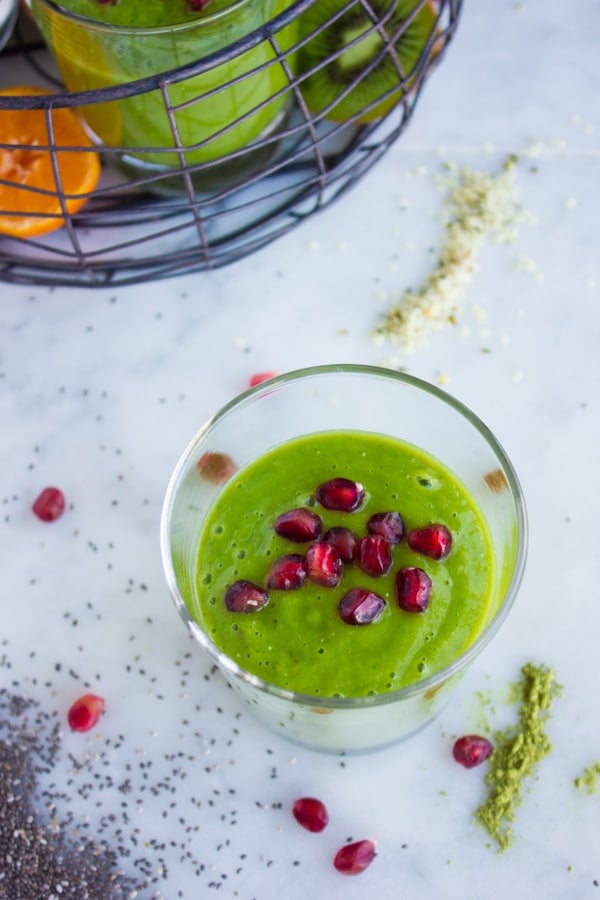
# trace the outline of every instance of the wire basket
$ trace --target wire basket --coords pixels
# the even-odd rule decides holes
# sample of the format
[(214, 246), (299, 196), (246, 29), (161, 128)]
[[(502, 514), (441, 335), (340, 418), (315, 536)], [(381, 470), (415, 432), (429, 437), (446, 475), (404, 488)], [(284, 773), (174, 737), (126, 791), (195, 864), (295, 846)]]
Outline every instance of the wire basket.
[[(272, 242), (345, 193), (376, 163), (407, 126), (427, 77), (440, 60), (457, 26), (462, 0), (422, 0), (415, 9), (428, 5), (435, 13), (435, 22), (410, 73), (402, 71), (387, 14), (378, 18), (370, 0), (352, 0), (338, 4), (341, 14), (361, 7), (382, 45), (370, 68), (389, 58), (397, 73), (396, 85), (387, 91), (384, 115), (381, 97), (338, 122), (334, 103), (312, 112), (306, 101), (307, 78), (334, 60), (326, 58), (310, 69), (298, 69), (296, 61), (314, 35), (301, 35), (290, 44), (289, 30), (317, 0), (295, 0), (277, 17), (222, 49), (180, 67), (136, 81), (81, 92), (68, 92), (39, 34), (21, 21), (13, 41), (0, 60), (0, 81), (6, 82), (6, 72), (17, 63), (39, 83), (41, 78), (53, 91), (49, 94), (14, 96), (0, 95), (0, 110), (41, 110), (46, 124), (47, 144), (18, 143), (0, 131), (0, 152), (49, 154), (55, 184), (42, 189), (8, 179), (0, 166), (0, 185), (23, 192), (18, 206), (36, 208), (39, 193), (56, 199), (61, 227), (41, 236), (26, 238), (0, 234), (0, 280), (16, 284), (99, 287), (125, 285), (226, 266)], [(285, 113), (272, 128), (243, 146), (198, 160), (198, 144), (183, 143), (176, 116), (202, 98), (197, 90), (192, 100), (177, 101), (178, 86), (198, 85), (198, 78), (220, 66), (230, 66), (231, 82), (221, 80), (220, 90), (260, 73), (261, 67), (278, 66), (282, 74), (275, 98)], [(54, 136), (53, 115), (62, 108), (92, 111), (101, 107), (103, 117), (130, 100), (139, 105), (158, 94), (171, 128), (170, 141), (149, 146), (97, 143), (93, 146), (59, 144)], [(77, 212), (69, 211), (73, 197), (64, 189), (59, 162), (71, 153), (99, 153), (102, 175), (94, 188), (77, 198), (86, 200)], [(242, 75), (236, 69), (237, 60), (259, 47), (268, 47), (268, 60)], [(255, 107), (223, 128), (241, 128), (249, 115), (257, 115), (267, 102), (259, 97)], [(168, 151), (169, 165), (151, 165), (139, 160), (160, 158)], [(14, 215), (14, 208), (3, 210), (0, 198), (0, 217)], [(352, 80), (345, 90), (346, 95), (356, 86)], [(40, 220), (50, 214), (38, 211)], [(390, 15), (398, 2), (389, 4)]]

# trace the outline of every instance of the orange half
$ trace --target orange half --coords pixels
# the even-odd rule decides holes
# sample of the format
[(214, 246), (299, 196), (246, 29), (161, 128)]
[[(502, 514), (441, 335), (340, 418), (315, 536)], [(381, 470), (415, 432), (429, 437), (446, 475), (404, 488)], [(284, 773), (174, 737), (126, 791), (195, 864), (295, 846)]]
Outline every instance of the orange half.
[[(0, 234), (24, 238), (39, 236), (60, 228), (64, 223), (64, 212), (59, 198), (62, 193), (67, 213), (74, 213), (82, 207), (97, 184), (101, 169), (99, 154), (93, 148), (93, 144), (83, 129), (75, 112), (71, 108), (52, 109), (53, 140), (48, 135), (45, 109), (0, 110), (0, 144), (15, 144), (14, 148), (0, 148)], [(47, 95), (49, 91), (29, 86), (18, 86), (0, 90), (0, 96)], [(56, 161), (59, 177), (55, 178), (52, 154), (46, 147), (51, 145), (57, 148)]]

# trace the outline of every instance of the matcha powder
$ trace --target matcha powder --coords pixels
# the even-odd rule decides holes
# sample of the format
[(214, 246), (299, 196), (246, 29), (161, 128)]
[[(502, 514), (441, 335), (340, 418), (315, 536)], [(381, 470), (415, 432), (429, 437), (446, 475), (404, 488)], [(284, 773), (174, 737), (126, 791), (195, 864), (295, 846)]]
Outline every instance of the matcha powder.
[(522, 679), (519, 686), (521, 701), (518, 724), (505, 731), (495, 735), (495, 749), (490, 759), (490, 766), (485, 780), (488, 787), (488, 799), (476, 810), (475, 819), (486, 829), (501, 851), (509, 847), (512, 839), (511, 824), (514, 820), (515, 810), (522, 802), (524, 781), (534, 773), (536, 765), (551, 752), (551, 744), (543, 727), (551, 712), (552, 702), (561, 690), (553, 672), (549, 668), (528, 663), (522, 668)]
[(600, 779), (600, 761), (597, 761), (589, 767), (585, 769), (582, 775), (575, 779), (574, 783), (576, 788), (581, 791), (584, 791), (591, 795), (596, 793)]

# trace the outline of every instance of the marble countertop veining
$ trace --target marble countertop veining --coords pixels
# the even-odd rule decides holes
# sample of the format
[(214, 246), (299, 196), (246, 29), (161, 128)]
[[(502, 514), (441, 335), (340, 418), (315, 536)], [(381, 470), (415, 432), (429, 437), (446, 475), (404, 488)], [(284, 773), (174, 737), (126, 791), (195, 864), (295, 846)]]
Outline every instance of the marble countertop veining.
[[(454, 44), (426, 87), (408, 130), (367, 176), (335, 205), (255, 255), (219, 271), (126, 288), (95, 290), (2, 286), (0, 305), (0, 545), (2, 549), (0, 689), (28, 698), (62, 727), (58, 751), (40, 782), (55, 799), (55, 816), (70, 841), (107, 842), (126, 875), (152, 884), (137, 896), (168, 898), (222, 897), (263, 900), (315, 897), (489, 900), (502, 896), (551, 900), (600, 898), (600, 796), (575, 789), (574, 780), (600, 757), (598, 636), (600, 632), (598, 524), (600, 416), (600, 288), (598, 218), (600, 171), (599, 75), (596, 63), (600, 18), (595, 0), (563, 4), (505, 0), (489, 4), (467, 0)], [(530, 549), (524, 582), (509, 620), (467, 673), (453, 702), (433, 724), (410, 740), (371, 755), (322, 755), (290, 744), (254, 721), (184, 632), (167, 591), (159, 557), (158, 526), (165, 486), (181, 450), (207, 417), (246, 386), (251, 373), (349, 361), (396, 366), (436, 383), (471, 407), (494, 431), (519, 472), (529, 511)], [(440, 217), (445, 201), (437, 181), (446, 161), (496, 174), (510, 153), (518, 154), (517, 177), (523, 205), (532, 213), (510, 246), (485, 243), (455, 326), (433, 333), (426, 346), (412, 353), (371, 339), (374, 326), (399, 294), (422, 283), (434, 264), (442, 236)], [(552, 666), (563, 688), (546, 727), (554, 748), (528, 783), (513, 825), (513, 845), (500, 855), (472, 816), (484, 796), (484, 768), (465, 771), (450, 758), (453, 737), (472, 730), (504, 727), (517, 713), (506, 697), (528, 660)], [(361, 877), (343, 879), (330, 865), (334, 851), (349, 838), (375, 837), (379, 856)], [(106, 714), (89, 734), (70, 733), (64, 717), (71, 702), (87, 689), (106, 697)], [(321, 796), (330, 809), (330, 825), (320, 836), (302, 831), (289, 814), (295, 797)], [(56, 523), (42, 524), (30, 513), (34, 497), (49, 483), (64, 490), (68, 509)]]

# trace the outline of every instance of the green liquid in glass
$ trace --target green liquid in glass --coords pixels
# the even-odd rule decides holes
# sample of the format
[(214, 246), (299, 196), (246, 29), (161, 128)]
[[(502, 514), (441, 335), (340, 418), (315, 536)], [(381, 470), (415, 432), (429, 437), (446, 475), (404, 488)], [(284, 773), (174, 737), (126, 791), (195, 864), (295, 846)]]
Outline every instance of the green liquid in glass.
[[(194, 607), (190, 611), (217, 646), (243, 668), (277, 686), (309, 695), (355, 697), (388, 692), (428, 677), (454, 661), (480, 634), (492, 614), (493, 555), (486, 523), (468, 491), (443, 464), (416, 447), (382, 435), (359, 432), (325, 432), (299, 438), (275, 448), (236, 474), (221, 492), (209, 512), (200, 538)], [(297, 591), (271, 591), (269, 605), (254, 613), (230, 613), (223, 604), (227, 585), (240, 578), (263, 585), (271, 562), (285, 553), (304, 553), (307, 545), (295, 544), (276, 535), (272, 523), (281, 512), (308, 504), (323, 517), (324, 529), (337, 525), (348, 526), (360, 536), (366, 534), (366, 522), (374, 512), (399, 510), (408, 529), (443, 522), (453, 533), (453, 548), (446, 560), (436, 561), (412, 551), (404, 540), (393, 548), (394, 563), (390, 574), (376, 579), (366, 575), (355, 564), (347, 565), (338, 588), (324, 588), (308, 582)], [(434, 582), (429, 607), (424, 613), (406, 613), (397, 606), (394, 590), (394, 575), (402, 566), (420, 566)], [(367, 626), (344, 624), (337, 612), (337, 602), (350, 588), (359, 586), (374, 590), (388, 601), (382, 619)], [(314, 490), (322, 482), (341, 476), (363, 483), (367, 499), (356, 513), (343, 513), (322, 509), (314, 500)]]

